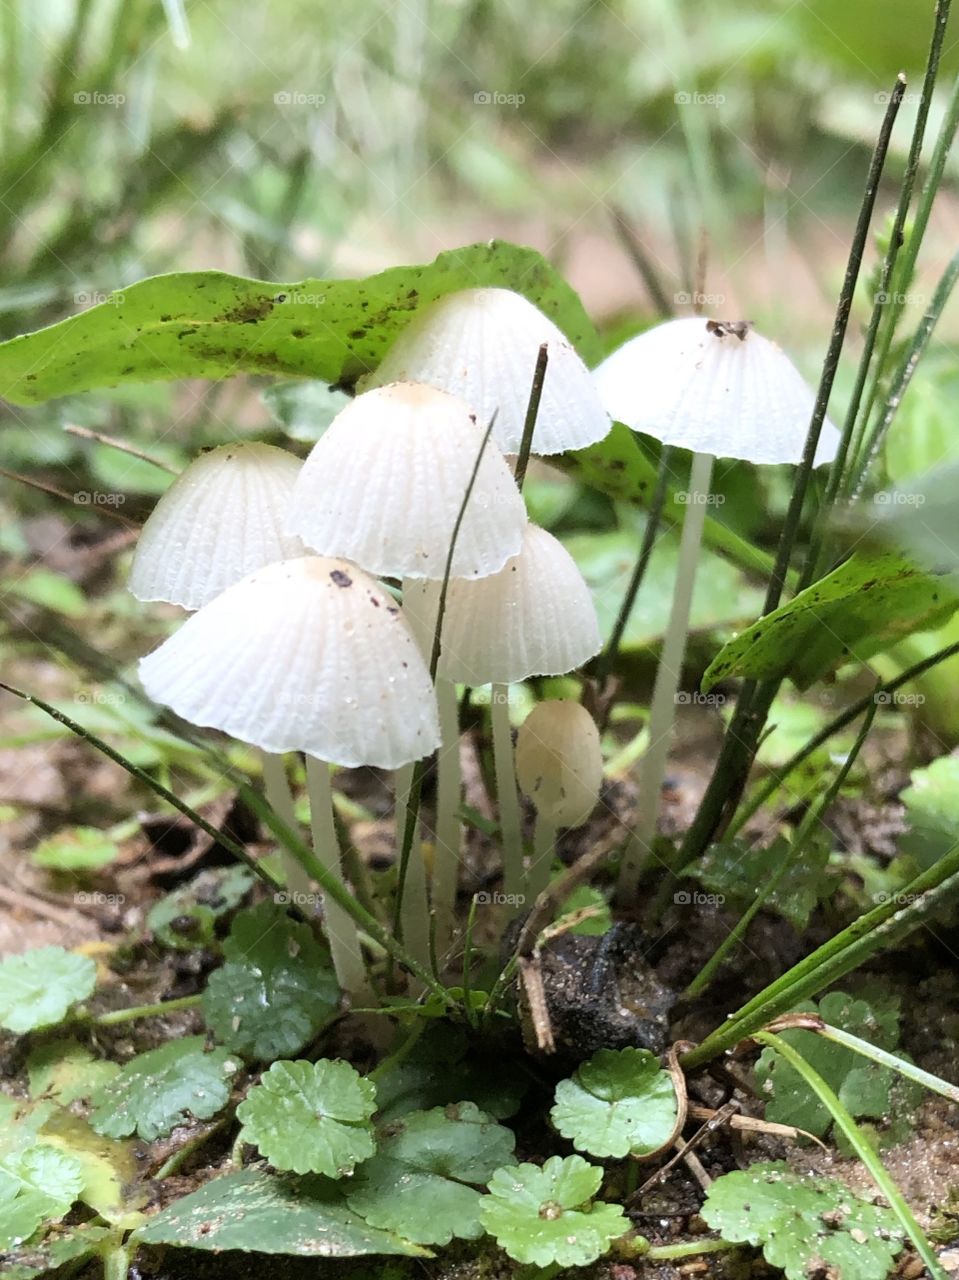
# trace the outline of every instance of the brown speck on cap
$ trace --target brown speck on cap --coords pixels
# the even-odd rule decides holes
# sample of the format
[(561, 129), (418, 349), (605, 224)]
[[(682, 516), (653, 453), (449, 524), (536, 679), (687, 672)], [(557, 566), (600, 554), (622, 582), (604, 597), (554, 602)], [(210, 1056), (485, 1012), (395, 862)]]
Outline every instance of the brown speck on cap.
[(329, 576), (332, 582), (337, 586), (341, 588), (349, 588), (352, 584), (352, 579), (343, 571), (337, 569), (331, 571)]

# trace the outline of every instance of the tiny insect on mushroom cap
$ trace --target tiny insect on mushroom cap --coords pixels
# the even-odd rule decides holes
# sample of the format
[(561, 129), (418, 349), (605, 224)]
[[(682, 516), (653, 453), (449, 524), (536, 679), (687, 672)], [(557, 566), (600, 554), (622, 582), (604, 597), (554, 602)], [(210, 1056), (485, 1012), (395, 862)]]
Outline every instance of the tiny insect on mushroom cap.
[(602, 643), (595, 609), (588, 586), (569, 553), (556, 538), (538, 526), (528, 524), (521, 549), (498, 573), (476, 581), (450, 580), (445, 607), (439, 673), (448, 679), (472, 685), (518, 682), (534, 675), (560, 675), (580, 666), (599, 651)]
[(306, 557), (269, 565), (232, 586), (192, 616), (169, 639), (140, 662), (140, 679), (148, 695), (194, 725), (215, 728), (271, 753), (300, 750), (346, 768), (366, 764), (392, 769), (430, 754), (440, 743), (436, 703), (427, 667), (393, 598), (356, 566), (337, 559)]
[[(743, 322), (726, 322), (690, 317), (668, 321), (634, 337), (611, 354), (594, 372), (601, 400), (612, 417), (635, 430), (694, 452), (767, 464), (795, 464), (800, 461), (813, 412), (815, 394), (783, 351)], [(823, 424), (815, 460), (817, 466), (833, 461), (841, 435), (828, 418)]]
[(279, 448), (255, 441), (220, 446), (198, 457), (169, 487), (143, 526), (135, 552), (128, 586), (133, 595), (141, 601), (163, 601), (196, 610), (254, 570), (272, 562), (304, 554), (300, 540), (284, 533), (281, 526), (291, 502), (294, 485), (302, 465), (299, 459)]
[(521, 790), (531, 800), (540, 816), (556, 827), (577, 827), (586, 821), (597, 803), (602, 780), (602, 756), (599, 732), (591, 716), (580, 704), (561, 699), (539, 703), (530, 713), (518, 731), (516, 746), (516, 773)]
[[(483, 442), (485, 428), (464, 402), (432, 387), (411, 383), (397, 383), (369, 390), (345, 407), (313, 448), (297, 481), (286, 526), (319, 554), (345, 556), (373, 574), (397, 577), (443, 578), (453, 531)], [(502, 454), (490, 440), (483, 454), (456, 541), (451, 574), (463, 577), (483, 576), (499, 569), (519, 548), (527, 519), (524, 503)]]
[(585, 447), (605, 437), (613, 425), (596, 392), (588, 370), (560, 329), (524, 296), (503, 288), (474, 288), (447, 294), (418, 313), (401, 333), (377, 369), (360, 384), (366, 387), (402, 380), (424, 382), (463, 398), (485, 423), (497, 412), (492, 437), (505, 453), (519, 451), (534, 370), (541, 344), (548, 344), (548, 366), (534, 434), (533, 454), (550, 455)]

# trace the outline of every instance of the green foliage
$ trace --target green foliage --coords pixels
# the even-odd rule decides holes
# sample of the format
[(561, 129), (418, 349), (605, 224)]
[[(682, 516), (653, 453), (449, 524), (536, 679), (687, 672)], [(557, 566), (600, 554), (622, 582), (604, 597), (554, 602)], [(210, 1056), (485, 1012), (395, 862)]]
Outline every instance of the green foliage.
[(900, 840), (900, 849), (913, 857), (922, 869), (930, 867), (959, 840), (959, 757), (943, 756), (925, 767), (914, 770), (910, 776), (910, 785), (901, 793), (900, 798), (906, 808), (909, 830)]
[(59, 946), (50, 946), (11, 956), (0, 962), (0, 1026), (17, 1033), (23, 1033), (54, 1025), (62, 1021), (72, 1005), (91, 996), (96, 982), (96, 965), (89, 957), (70, 952)]
[(612, 927), (612, 914), (610, 906), (603, 894), (589, 885), (579, 885), (562, 903), (559, 911), (558, 920), (571, 916), (578, 912), (587, 908), (593, 908), (597, 913), (570, 927), (567, 932), (577, 936), (602, 936)]
[(279, 1170), (300, 1173), (318, 1173), (337, 1179), (352, 1173), (355, 1166), (372, 1155), (375, 1148), (370, 1120), (376, 1108), (376, 1091), (373, 1082), (360, 1076), (349, 1063), (324, 1059), (315, 1063), (307, 1061), (275, 1061), (236, 1110), (242, 1124), (240, 1138), (253, 1145)]
[(237, 915), (223, 949), (227, 962), (212, 974), (203, 999), (204, 1019), (215, 1037), (235, 1052), (264, 1062), (297, 1053), (311, 1040), (339, 1006), (340, 994), (328, 955), (305, 924), (292, 921), (279, 904), (262, 903)]
[(412, 1113), (383, 1127), (377, 1134), (377, 1154), (360, 1169), (346, 1192), (349, 1206), (373, 1226), (399, 1232), (420, 1244), (448, 1244), (452, 1238), (477, 1239), (484, 1233), (479, 1217), (480, 1194), (476, 1187), (485, 1185), (496, 1170), (513, 1162), (514, 1135), (468, 1101), (457, 1105)]
[(225, 868), (213, 868), (202, 871), (191, 881), (163, 897), (151, 907), (147, 914), (146, 923), (157, 939), (172, 949), (187, 950), (202, 946), (209, 946), (214, 942), (216, 920), (238, 907), (253, 885), (253, 875), (246, 867), (238, 865)]
[(51, 1110), (50, 1106), (21, 1110), (11, 1098), (0, 1097), (0, 1253), (18, 1246), (30, 1237), (44, 1221), (58, 1220), (68, 1212), (80, 1194), (83, 1184), (83, 1168), (78, 1158), (42, 1140), (40, 1132)]
[[(779, 1033), (826, 1082), (854, 1117), (882, 1118), (890, 1110), (890, 1091), (896, 1078), (892, 1070), (867, 1060), (848, 1048), (831, 1042), (811, 1031), (792, 1030)], [(756, 1066), (757, 1084), (767, 1100), (766, 1118), (771, 1121), (794, 1125), (820, 1137), (826, 1133), (831, 1123), (831, 1114), (791, 1066), (771, 1048), (765, 1048)], [(880, 1008), (840, 992), (831, 992), (819, 1002), (799, 1006), (798, 1011), (818, 1012), (824, 1021), (884, 1049), (893, 1050), (898, 1043), (898, 1009), (893, 1001)]]
[(621, 1050), (600, 1050), (579, 1067), (572, 1078), (559, 1082), (550, 1116), (555, 1127), (579, 1149), (597, 1157), (643, 1156), (659, 1149), (669, 1140), (677, 1117), (677, 1101), (670, 1073), (660, 1068), (658, 1059), (646, 1049), (626, 1048)]
[(884, 1280), (902, 1246), (902, 1234), (895, 1214), (857, 1198), (843, 1182), (818, 1176), (814, 1180), (789, 1173), (783, 1163), (754, 1164), (747, 1170), (725, 1174), (713, 1182), (701, 1212), (706, 1222), (726, 1240), (761, 1246), (768, 1264), (783, 1269), (788, 1280), (809, 1280), (809, 1276), (828, 1270), (840, 1280)]
[(586, 1266), (606, 1252), (611, 1243), (629, 1230), (629, 1221), (619, 1206), (593, 1200), (602, 1182), (602, 1170), (577, 1156), (564, 1157), (552, 1156), (541, 1167), (526, 1163), (495, 1171), (489, 1183), (489, 1194), (481, 1200), (480, 1217), (484, 1226), (513, 1259), (540, 1267), (556, 1264), (562, 1267)]
[(32, 1051), (27, 1060), (27, 1071), (31, 1098), (50, 1098), (65, 1106), (90, 1097), (96, 1089), (114, 1077), (120, 1069), (118, 1064), (111, 1061), (96, 1059), (91, 1051), (74, 1039), (59, 1039), (40, 1044)]
[(263, 391), (262, 398), (277, 422), (291, 439), (313, 444), (323, 433), (350, 398), (346, 392), (335, 388), (322, 381), (303, 380), (299, 381), (274, 383)]
[(843, 565), (737, 635), (719, 653), (703, 676), (703, 688), (708, 690), (722, 680), (737, 677), (756, 679), (788, 677), (802, 690), (849, 658), (862, 662), (908, 635), (944, 625), (959, 604), (954, 581), (922, 572), (893, 552), (855, 554)]
[(98, 1252), (112, 1235), (110, 1228), (92, 1225), (83, 1225), (71, 1229), (65, 1234), (47, 1237), (42, 1243), (28, 1242), (19, 1249), (12, 1250), (7, 1254), (4, 1264), (4, 1280), (31, 1280), (71, 1263), (75, 1263)]
[(342, 1258), (366, 1255), (424, 1255), (426, 1251), (395, 1234), (371, 1227), (347, 1207), (338, 1184), (317, 1176), (271, 1175), (251, 1169), (212, 1180), (199, 1189), (169, 1206), (136, 1233), (135, 1240), (148, 1244), (163, 1244), (216, 1251), (229, 1250), (323, 1258)]
[(227, 1049), (205, 1050), (203, 1037), (196, 1036), (169, 1042), (136, 1057), (126, 1064), (114, 1078), (101, 1085), (93, 1094), (91, 1123), (98, 1133), (113, 1138), (125, 1137), (135, 1132), (148, 1142), (164, 1136), (191, 1115), (197, 1119), (209, 1119), (225, 1105), (230, 1096), (230, 1079), (240, 1065)]
[[(753, 899), (755, 892), (774, 871), (789, 851), (788, 841), (779, 837), (768, 848), (736, 840), (712, 845), (691, 873), (708, 891), (724, 898), (728, 905), (746, 908)], [(811, 913), (828, 892), (830, 883), (826, 873), (831, 849), (824, 840), (812, 839), (801, 856), (787, 872), (781, 884), (766, 902), (767, 909), (776, 910), (800, 932), (807, 926)]]
[(4, 580), (2, 585), (4, 594), (11, 594), (23, 600), (67, 617), (75, 619), (84, 617), (87, 612), (87, 601), (81, 589), (67, 577), (42, 566), (38, 566), (15, 578)]
[(119, 853), (119, 846), (109, 833), (96, 828), (79, 826), (63, 830), (37, 845), (32, 854), (33, 861), (40, 867), (61, 871), (96, 870), (115, 860)]
[(527, 1089), (526, 1077), (521, 1071), (504, 1069), (504, 1058), (494, 1050), (485, 1053), (481, 1045), (470, 1044), (463, 1028), (443, 1021), (426, 1031), (404, 1060), (391, 1064), (376, 1077), (380, 1123), (401, 1120), (410, 1112), (457, 1104), (466, 1098), (498, 1121), (515, 1114)]

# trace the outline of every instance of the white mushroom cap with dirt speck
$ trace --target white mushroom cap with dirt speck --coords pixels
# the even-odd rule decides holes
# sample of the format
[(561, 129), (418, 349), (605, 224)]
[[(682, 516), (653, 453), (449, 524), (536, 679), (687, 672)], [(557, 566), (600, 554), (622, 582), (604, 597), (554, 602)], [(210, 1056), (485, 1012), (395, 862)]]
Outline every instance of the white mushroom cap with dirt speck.
[(563, 700), (552, 700), (537, 704), (518, 731), (516, 746), (516, 774), (521, 789), (534, 805), (539, 815), (555, 827), (575, 827), (584, 824), (597, 803), (602, 779), (602, 756), (600, 738), (595, 722), (580, 704)]
[(275, 563), (243, 579), (189, 618), (172, 637), (140, 662), (140, 678), (148, 695), (194, 725), (214, 728), (269, 752), (302, 751), (347, 768), (365, 764), (391, 769), (429, 755), (440, 743), (436, 703), (427, 667), (394, 599), (362, 571), (346, 561), (312, 556)]
[(524, 296), (504, 288), (474, 288), (447, 294), (419, 312), (403, 330), (378, 367), (359, 384), (364, 388), (402, 380), (423, 382), (463, 398), (486, 424), (496, 411), (493, 439), (504, 452), (515, 453), (520, 448), (533, 375), (541, 345), (548, 344), (548, 365), (533, 438), (533, 454), (552, 455), (589, 446), (607, 435), (612, 425), (593, 384), (587, 368), (561, 330)]
[(133, 595), (141, 601), (164, 601), (192, 610), (200, 608), (243, 577), (269, 563), (303, 554), (300, 540), (283, 532), (282, 524), (292, 500), (293, 488), (302, 464), (298, 458), (277, 447), (257, 442), (239, 442), (218, 447), (198, 457), (171, 485), (144, 524), (136, 549), (128, 585)]
[[(462, 401), (432, 387), (410, 383), (397, 383), (367, 391), (344, 408), (311, 451), (297, 482), (287, 527), (319, 554), (344, 556), (375, 575), (442, 579), (455, 526), (483, 443), (485, 427)], [(481, 577), (497, 571), (519, 548), (527, 518), (524, 504), (502, 453), (490, 439), (486, 445), (458, 533), (452, 565), (453, 577)]]
[[(759, 464), (797, 464), (801, 459), (814, 407), (814, 392), (781, 349), (745, 324), (713, 321), (700, 317), (687, 317), (665, 322), (627, 341), (597, 367), (594, 377), (605, 408), (617, 421), (668, 444), (716, 457), (740, 459)], [(816, 466), (833, 461), (841, 438), (832, 421), (824, 420), (815, 459)]]

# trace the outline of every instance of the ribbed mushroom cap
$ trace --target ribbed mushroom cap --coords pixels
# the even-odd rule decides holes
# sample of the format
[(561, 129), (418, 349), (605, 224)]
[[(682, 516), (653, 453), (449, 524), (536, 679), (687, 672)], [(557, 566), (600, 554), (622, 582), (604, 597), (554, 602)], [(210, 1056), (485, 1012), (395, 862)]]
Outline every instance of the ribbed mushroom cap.
[(417, 314), (398, 337), (379, 366), (361, 385), (369, 387), (402, 380), (424, 382), (461, 397), (485, 425), (498, 409), (492, 437), (505, 453), (519, 450), (534, 371), (540, 346), (548, 342), (548, 365), (531, 451), (547, 456), (585, 447), (605, 437), (612, 424), (598, 397), (587, 368), (557, 326), (525, 297), (502, 288), (475, 288), (447, 294)]
[(498, 573), (478, 581), (450, 580), (445, 607), (439, 673), (448, 679), (472, 685), (517, 682), (534, 675), (561, 674), (575, 669), (598, 652), (602, 644), (596, 614), (588, 586), (570, 555), (554, 536), (531, 523), (525, 531), (522, 548)]
[(302, 464), (299, 459), (279, 448), (254, 441), (220, 446), (198, 457), (171, 485), (143, 526), (136, 549), (128, 587), (139, 600), (171, 602), (192, 610), (199, 608), (246, 575), (267, 564), (304, 553), (299, 539), (283, 534), (282, 525), (290, 507), (294, 485)]
[[(688, 450), (757, 463), (799, 463), (813, 412), (815, 394), (780, 347), (749, 328), (693, 317), (668, 321), (626, 342), (599, 366), (594, 375), (602, 402), (612, 417), (635, 430)], [(814, 464), (818, 466), (834, 459), (841, 436), (828, 418), (823, 424)]]
[(577, 827), (585, 822), (596, 805), (602, 780), (602, 756), (599, 732), (589, 713), (578, 703), (558, 700), (540, 703), (534, 708), (518, 731), (515, 756), (517, 780), (522, 791), (532, 802), (541, 816), (557, 827)]
[(140, 677), (147, 694), (193, 724), (215, 728), (274, 754), (299, 749), (326, 761), (349, 767), (365, 764), (393, 769), (431, 753), (440, 739), (434, 694), (426, 665), (393, 598), (353, 565), (337, 559), (306, 557), (272, 564), (246, 577), (189, 618), (176, 633), (140, 662)]
[[(370, 572), (384, 576), (442, 578), (455, 525), (485, 433), (464, 402), (426, 385), (397, 383), (367, 391), (343, 409), (312, 450), (297, 481), (287, 527), (316, 552), (349, 558)], [(457, 538), (452, 574), (459, 577), (477, 577), (497, 571), (519, 548), (527, 517), (524, 503), (501, 452), (488, 441)]]

